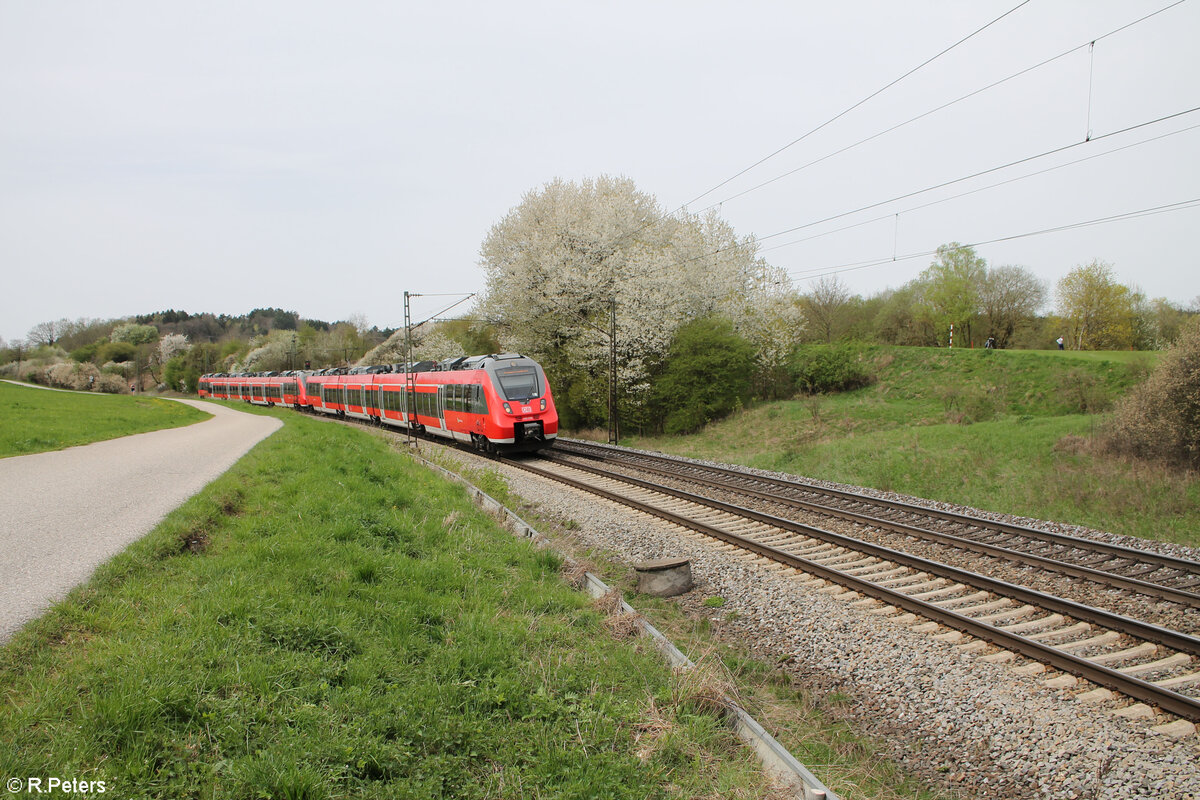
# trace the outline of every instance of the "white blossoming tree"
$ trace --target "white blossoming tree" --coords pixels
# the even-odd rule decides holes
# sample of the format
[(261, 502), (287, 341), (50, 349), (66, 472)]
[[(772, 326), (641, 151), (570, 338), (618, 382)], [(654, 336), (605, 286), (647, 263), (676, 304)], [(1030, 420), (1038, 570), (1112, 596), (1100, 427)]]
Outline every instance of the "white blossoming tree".
[(619, 395), (624, 419), (635, 418), (646, 401), (653, 374), (680, 326), (692, 319), (716, 313), (730, 318), (742, 334), (767, 347), (766, 360), (773, 362), (798, 319), (780, 313), (779, 297), (789, 293), (787, 275), (757, 257), (758, 246), (753, 237), (740, 237), (717, 215), (666, 215), (655, 199), (626, 178), (603, 177), (578, 183), (557, 180), (529, 193), (490, 232), (481, 246), (481, 265), (486, 274), (486, 291), (478, 309), (498, 327), (505, 347), (540, 359), (551, 374), (567, 425), (598, 424), (605, 419), (612, 323), (615, 316)]
[[(429, 323), (413, 328), (413, 357), (415, 361), (429, 360), (438, 361), (465, 355), (462, 345), (447, 336), (437, 324)], [(404, 363), (407, 359), (406, 350), (405, 332), (402, 327), (382, 343), (368, 352), (357, 362), (358, 366)]]

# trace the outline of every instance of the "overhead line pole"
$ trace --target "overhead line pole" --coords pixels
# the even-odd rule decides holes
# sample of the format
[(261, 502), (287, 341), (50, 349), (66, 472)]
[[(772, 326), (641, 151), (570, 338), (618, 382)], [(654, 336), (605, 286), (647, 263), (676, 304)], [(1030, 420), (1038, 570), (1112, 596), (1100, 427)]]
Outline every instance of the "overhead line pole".
[(404, 291), (405, 356), (406, 369), (404, 409), (407, 422), (406, 431), (406, 443), (415, 448), (417, 442), (415, 427), (416, 423), (415, 402), (416, 404), (415, 375), (413, 368), (413, 349), (410, 298), (419, 295)]
[(608, 438), (609, 444), (617, 444), (619, 440), (619, 426), (617, 396), (617, 338), (616, 315), (616, 300), (615, 295), (610, 301), (610, 348), (609, 371), (609, 393)]

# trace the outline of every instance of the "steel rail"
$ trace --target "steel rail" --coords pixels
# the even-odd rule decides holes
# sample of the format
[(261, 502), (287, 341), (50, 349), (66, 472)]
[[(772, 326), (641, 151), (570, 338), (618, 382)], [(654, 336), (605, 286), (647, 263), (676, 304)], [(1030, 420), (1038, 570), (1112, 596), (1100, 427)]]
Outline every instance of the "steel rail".
[[(626, 463), (630, 468), (752, 496), (773, 503), (814, 512), (964, 549), (974, 552), (1066, 574), (1105, 585), (1114, 586), (1183, 605), (1200, 608), (1200, 594), (1190, 592), (1085, 566), (1073, 564), (1033, 553), (1028, 553), (975, 540), (807, 501), (773, 494), (744, 486), (734, 482), (711, 477), (691, 476), (675, 471), (642, 464), (636, 464), (605, 458), (605, 462)], [(561, 458), (567, 454), (590, 458), (588, 454), (564, 450), (560, 453), (546, 452), (540, 456), (561, 463), (569, 463)]]
[[(881, 498), (845, 490), (824, 487), (808, 482), (759, 475), (726, 467), (688, 462), (680, 459), (651, 453), (626, 451), (597, 443), (559, 440), (554, 447), (598, 460), (610, 460), (614, 455), (689, 466), (743, 480), (755, 481), (800, 490), (830, 495), (854, 502), (880, 506), (916, 515), (920, 515), (1043, 541), (1074, 549), (1089, 550), (1193, 574), (1200, 578), (1200, 562), (1109, 543), (1041, 530), (1019, 524), (987, 519), (962, 513), (931, 508), (901, 501)], [(592, 449), (604, 452), (600, 454), (587, 451)]]
[[(1192, 721), (1200, 721), (1200, 701), (987, 624), (756, 541), (552, 471), (501, 457), (500, 462), (617, 502), (836, 583), (956, 629), (1148, 703)], [(1156, 641), (1182, 652), (1200, 654), (1200, 639), (948, 566), (850, 539), (841, 535), (775, 517), (637, 479), (572, 466), (577, 469), (748, 518), (881, 557), (934, 574), (1063, 613), (1150, 641)]]

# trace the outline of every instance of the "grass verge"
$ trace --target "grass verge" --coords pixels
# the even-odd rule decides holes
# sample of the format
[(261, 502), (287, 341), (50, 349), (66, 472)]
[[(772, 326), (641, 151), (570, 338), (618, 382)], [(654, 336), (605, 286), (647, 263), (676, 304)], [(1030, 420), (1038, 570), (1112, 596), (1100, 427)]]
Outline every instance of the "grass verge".
[(1105, 419), (1103, 410), (1146, 375), (1155, 354), (1003, 351), (867, 347), (859, 354), (878, 378), (871, 387), (840, 394), (814, 396), (758, 405), (689, 437), (630, 437), (622, 443), (686, 456), (747, 465), (1026, 516), (1074, 523), (1134, 536), (1200, 546), (1200, 476), (1096, 454), (1089, 443)]
[[(275, 411), (287, 424), (44, 616), (26, 626), (0, 650), (0, 771), (2, 775), (101, 781), (113, 796), (163, 798), (766, 797), (758, 767), (712, 713), (679, 700), (675, 680), (651, 646), (612, 640), (598, 611), (559, 579), (560, 559), (518, 541), (470, 503), (464, 490), (437, 478), (364, 431)], [(671, 735), (648, 751), (638, 743), (652, 726), (661, 708), (671, 708)]]
[[(499, 499), (555, 541), (555, 546), (570, 554), (612, 587), (617, 587), (637, 610), (710, 674), (717, 673), (725, 684), (736, 687), (737, 700), (784, 745), (844, 800), (947, 800), (958, 795), (937, 790), (895, 765), (875, 743), (859, 735), (842, 719), (846, 698), (840, 695), (826, 696), (807, 689), (800, 679), (752, 653), (747, 643), (724, 635), (722, 620), (728, 618), (722, 598), (685, 597), (664, 599), (635, 594), (636, 579), (630, 567), (613, 554), (592, 548), (575, 534), (579, 526), (574, 520), (544, 516), (539, 509), (511, 491), (504, 478), (493, 469), (465, 466), (453, 451), (434, 449), (425, 456), (464, 476)], [(651, 737), (658, 728), (648, 722)]]
[(50, 451), (140, 433), (192, 424), (210, 418), (208, 414), (185, 404), (157, 398), (52, 391), (0, 382), (0, 457)]

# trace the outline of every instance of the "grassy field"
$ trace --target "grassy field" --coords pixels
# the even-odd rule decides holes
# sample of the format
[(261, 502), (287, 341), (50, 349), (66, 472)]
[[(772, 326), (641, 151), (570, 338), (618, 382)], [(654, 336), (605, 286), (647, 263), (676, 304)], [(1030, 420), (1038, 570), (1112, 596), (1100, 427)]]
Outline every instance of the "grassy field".
[(187, 425), (207, 419), (211, 415), (182, 403), (146, 397), (61, 392), (0, 382), (0, 457), (43, 452), (156, 430)]
[(877, 378), (873, 385), (856, 391), (757, 405), (689, 437), (629, 437), (624, 444), (694, 457), (726, 461), (1039, 518), (1076, 523), (1135, 536), (1200, 545), (1200, 478), (1150, 465), (1132, 463), (1095, 454), (1089, 444), (1114, 400), (1145, 377), (1156, 361), (1156, 353), (1081, 353), (1070, 351), (1002, 351), (867, 347), (858, 356)]
[(435, 477), (370, 433), (275, 410), (286, 426), (45, 615), (24, 628), (0, 651), (0, 775), (103, 781), (110, 796), (168, 798), (764, 797), (756, 762), (698, 697), (673, 676), (650, 645), (612, 638), (603, 615), (561, 580), (559, 557), (518, 541), (470, 503), (464, 490)]

